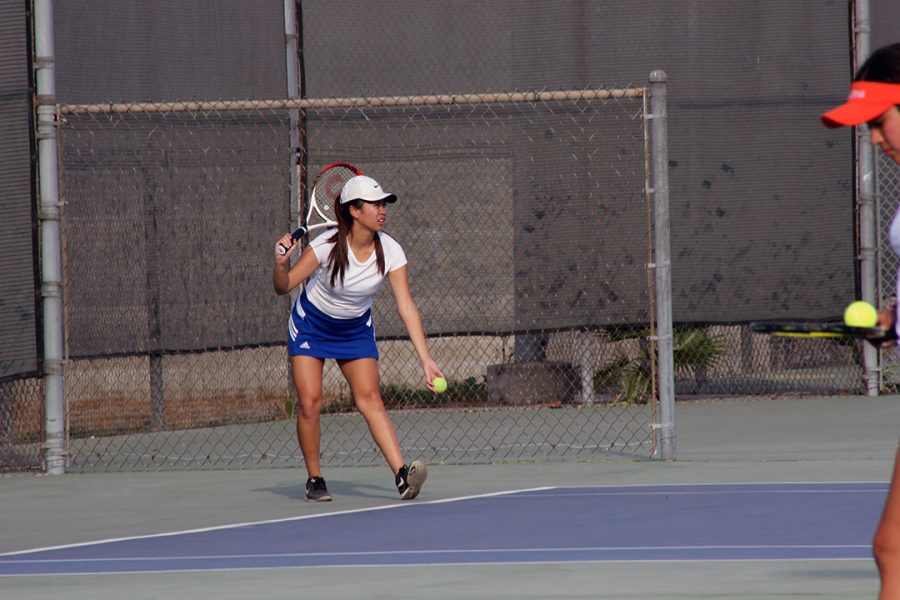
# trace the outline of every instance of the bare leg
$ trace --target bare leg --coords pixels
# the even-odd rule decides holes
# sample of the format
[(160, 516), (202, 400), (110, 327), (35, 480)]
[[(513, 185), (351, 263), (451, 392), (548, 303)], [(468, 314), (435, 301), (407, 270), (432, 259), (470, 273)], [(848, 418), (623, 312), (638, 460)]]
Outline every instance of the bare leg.
[(883, 513), (873, 541), (873, 551), (881, 580), (880, 600), (900, 600), (900, 449), (897, 450), (892, 479)]
[(378, 362), (370, 357), (356, 360), (337, 361), (350, 386), (357, 408), (366, 421), (374, 441), (381, 451), (394, 474), (404, 465), (404, 460), (395, 429), (385, 408), (379, 388)]
[(318, 358), (306, 356), (292, 356), (291, 361), (293, 381), (298, 394), (297, 428), (298, 440), (309, 477), (321, 477), (320, 458), (320, 414), (322, 406), (322, 384), (324, 360)]

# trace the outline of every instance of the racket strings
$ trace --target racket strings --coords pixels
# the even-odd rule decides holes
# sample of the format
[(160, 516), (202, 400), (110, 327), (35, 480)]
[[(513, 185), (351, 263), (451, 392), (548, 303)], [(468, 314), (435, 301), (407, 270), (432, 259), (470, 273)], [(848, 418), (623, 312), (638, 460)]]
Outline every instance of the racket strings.
[(313, 183), (308, 201), (306, 225), (311, 226), (310, 220), (315, 212), (324, 221), (334, 223), (336, 219), (334, 208), (334, 203), (340, 195), (344, 185), (348, 180), (361, 173), (357, 170), (340, 164), (329, 168), (319, 173)]

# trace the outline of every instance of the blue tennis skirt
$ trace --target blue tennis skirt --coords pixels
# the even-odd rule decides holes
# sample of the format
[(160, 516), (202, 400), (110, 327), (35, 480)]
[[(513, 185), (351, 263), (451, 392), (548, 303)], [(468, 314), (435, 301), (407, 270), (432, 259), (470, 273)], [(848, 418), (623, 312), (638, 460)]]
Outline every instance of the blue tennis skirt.
[(326, 314), (314, 306), (308, 299), (305, 290), (301, 294), (292, 311), (288, 326), (288, 352), (289, 356), (304, 355), (325, 359), (329, 358), (345, 360), (364, 358), (379, 358), (371, 309), (361, 316), (350, 319), (337, 319)]

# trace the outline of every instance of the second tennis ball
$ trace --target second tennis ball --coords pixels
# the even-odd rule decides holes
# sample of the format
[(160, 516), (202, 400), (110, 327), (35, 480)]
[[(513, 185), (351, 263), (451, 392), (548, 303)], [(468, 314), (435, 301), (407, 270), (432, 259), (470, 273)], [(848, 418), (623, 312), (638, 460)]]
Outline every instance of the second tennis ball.
[(446, 391), (448, 386), (446, 379), (442, 377), (436, 377), (432, 382), (434, 389), (435, 393), (442, 393)]
[(848, 305), (844, 313), (844, 320), (846, 325), (856, 327), (873, 327), (877, 324), (878, 314), (876, 309), (870, 304), (864, 301), (855, 301)]

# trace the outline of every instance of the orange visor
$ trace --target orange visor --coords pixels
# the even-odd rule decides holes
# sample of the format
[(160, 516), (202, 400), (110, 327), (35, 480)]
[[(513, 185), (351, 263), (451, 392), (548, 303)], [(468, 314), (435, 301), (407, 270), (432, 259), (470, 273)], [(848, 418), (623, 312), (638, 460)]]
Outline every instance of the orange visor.
[(825, 113), (821, 117), (824, 124), (831, 128), (860, 125), (878, 117), (893, 106), (900, 105), (900, 84), (865, 81), (852, 82), (850, 94), (846, 103)]

